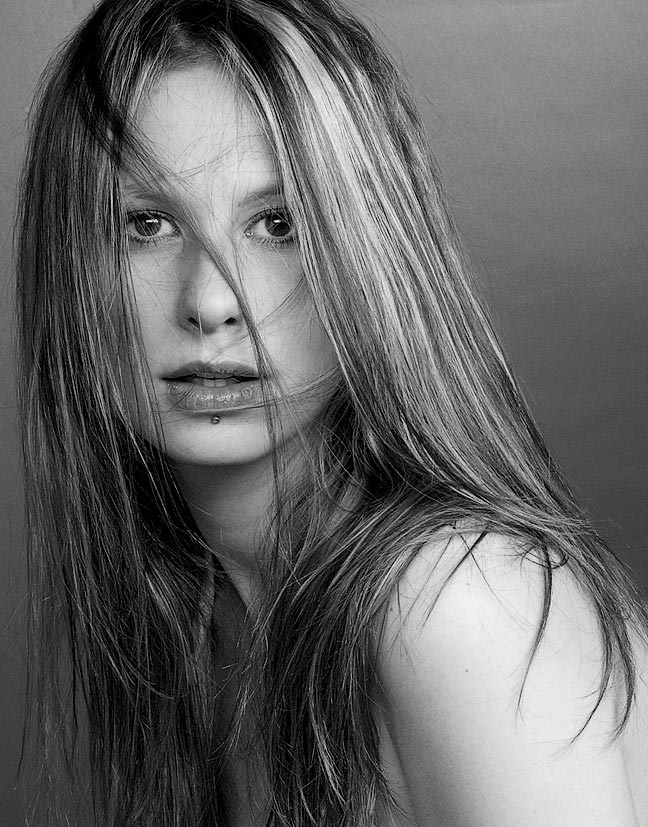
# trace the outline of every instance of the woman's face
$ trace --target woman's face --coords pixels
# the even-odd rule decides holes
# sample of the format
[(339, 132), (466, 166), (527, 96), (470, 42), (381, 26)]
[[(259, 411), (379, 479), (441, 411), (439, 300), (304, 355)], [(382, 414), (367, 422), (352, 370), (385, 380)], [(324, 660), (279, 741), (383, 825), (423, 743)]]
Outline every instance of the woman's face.
[[(270, 446), (254, 348), (236, 296), (222, 272), (236, 273), (260, 337), (271, 360), (267, 384), (286, 397), (277, 407), (282, 433), (287, 440), (318, 417), (330, 397), (337, 378), (337, 363), (332, 347), (301, 284), (301, 265), (288, 213), (283, 202), (271, 152), (252, 111), (228, 80), (208, 65), (170, 72), (153, 88), (137, 111), (137, 127), (150, 145), (156, 163), (173, 174), (166, 180), (143, 185), (124, 173), (122, 184), (125, 197), (133, 287), (147, 362), (152, 377), (154, 400), (161, 422), (167, 455), (177, 463), (225, 465), (255, 462), (269, 454)], [(209, 255), (198, 235), (207, 240), (217, 255)], [(187, 225), (188, 214), (200, 230), (196, 233)], [(148, 434), (145, 422), (138, 425)]]

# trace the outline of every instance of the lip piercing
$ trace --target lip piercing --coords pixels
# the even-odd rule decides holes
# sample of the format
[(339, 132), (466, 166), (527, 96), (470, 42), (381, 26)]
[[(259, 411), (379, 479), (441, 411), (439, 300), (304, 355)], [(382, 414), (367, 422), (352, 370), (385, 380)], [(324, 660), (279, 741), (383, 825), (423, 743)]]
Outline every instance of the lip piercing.
[(217, 425), (215, 424), (219, 424), (220, 420), (220, 416), (216, 415), (213, 415), (211, 419), (211, 423)]

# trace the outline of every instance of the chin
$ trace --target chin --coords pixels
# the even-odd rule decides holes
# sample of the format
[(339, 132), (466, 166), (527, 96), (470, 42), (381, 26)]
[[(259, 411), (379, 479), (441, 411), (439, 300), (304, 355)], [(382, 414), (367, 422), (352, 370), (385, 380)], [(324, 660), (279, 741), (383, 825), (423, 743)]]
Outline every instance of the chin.
[(240, 466), (256, 463), (269, 457), (273, 450), (264, 415), (257, 410), (246, 412), (241, 411), (218, 414), (220, 421), (214, 424), (210, 413), (191, 416), (168, 413), (162, 416), (162, 429), (164, 437), (164, 445), (159, 446), (165, 455), (177, 465), (224, 466)]

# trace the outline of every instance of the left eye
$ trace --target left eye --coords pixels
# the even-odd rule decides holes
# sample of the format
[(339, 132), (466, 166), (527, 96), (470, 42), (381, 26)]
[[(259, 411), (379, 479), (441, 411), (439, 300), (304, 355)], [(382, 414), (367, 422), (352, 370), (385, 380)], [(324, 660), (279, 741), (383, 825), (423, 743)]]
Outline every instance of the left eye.
[(271, 209), (253, 218), (245, 233), (246, 237), (252, 238), (262, 243), (277, 246), (291, 243), (295, 241), (295, 233), (290, 216), (285, 210)]
[(177, 235), (178, 231), (177, 227), (170, 218), (161, 213), (152, 211), (140, 211), (127, 213), (126, 231), (130, 239), (137, 243), (146, 243), (157, 242)]

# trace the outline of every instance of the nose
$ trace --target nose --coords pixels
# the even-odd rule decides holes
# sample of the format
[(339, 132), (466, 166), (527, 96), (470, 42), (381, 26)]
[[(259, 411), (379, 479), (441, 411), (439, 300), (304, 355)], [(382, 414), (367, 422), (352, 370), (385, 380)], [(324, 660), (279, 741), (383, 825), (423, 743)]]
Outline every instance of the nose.
[(205, 335), (213, 334), (223, 327), (234, 328), (242, 325), (244, 321), (237, 297), (219, 267), (205, 251), (196, 251), (185, 264), (185, 271), (182, 275), (178, 307), (178, 320), (181, 326), (193, 332), (197, 331)]

